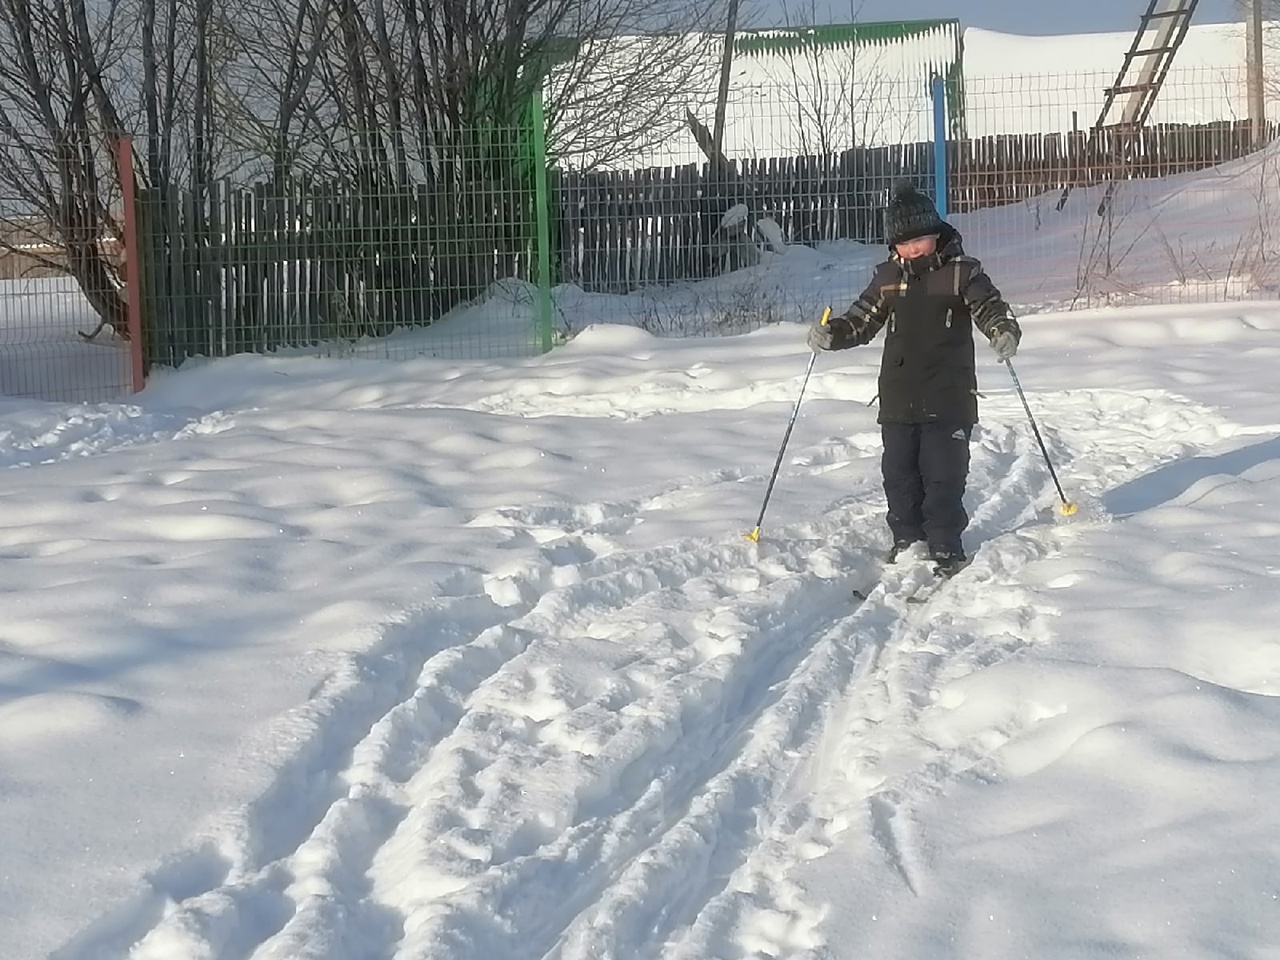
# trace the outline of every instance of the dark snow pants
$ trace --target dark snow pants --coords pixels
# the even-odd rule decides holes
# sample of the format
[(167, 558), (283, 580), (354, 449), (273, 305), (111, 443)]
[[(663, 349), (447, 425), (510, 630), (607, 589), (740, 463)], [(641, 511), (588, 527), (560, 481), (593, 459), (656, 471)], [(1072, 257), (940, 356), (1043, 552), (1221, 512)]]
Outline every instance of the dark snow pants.
[(925, 541), (933, 555), (963, 555), (962, 534), (969, 521), (962, 503), (969, 469), (971, 425), (931, 422), (923, 424), (882, 423), (882, 477), (888, 505), (887, 520), (895, 542)]

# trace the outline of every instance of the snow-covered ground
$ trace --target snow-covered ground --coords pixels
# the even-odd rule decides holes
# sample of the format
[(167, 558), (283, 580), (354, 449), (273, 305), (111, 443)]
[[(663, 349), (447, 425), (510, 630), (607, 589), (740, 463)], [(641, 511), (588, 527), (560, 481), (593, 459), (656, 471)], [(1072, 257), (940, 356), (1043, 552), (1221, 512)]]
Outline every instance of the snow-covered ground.
[[(1106, 225), (1095, 216), (1099, 191), (1078, 191), (1059, 215), (1049, 200), (957, 218), (971, 248), (1026, 317), (1017, 368), (1068, 497), (1083, 505), (1068, 521), (1011, 381), (980, 345), (982, 412), (968, 497), (974, 564), (922, 606), (904, 602), (925, 565), (907, 562), (878, 581), (875, 558), (886, 546), (874, 407), (878, 345), (817, 359), (758, 544), (748, 541), (808, 360), (804, 322), (855, 295), (880, 251), (852, 244), (767, 254), (759, 269), (624, 297), (556, 290), (557, 325), (566, 345), (527, 359), (535, 299), (514, 280), (427, 330), (329, 349), (330, 357), (239, 357), (158, 373), (140, 396), (74, 404), (0, 398), (0, 955), (6, 960), (629, 960), (785, 958), (1273, 958), (1280, 938), (1280, 733), (1279, 534), (1280, 530), (1280, 303), (1053, 311), (1075, 302), (1275, 296), (1271, 225), (1280, 190), (1273, 151), (1197, 175), (1119, 187)], [(128, 361), (119, 343), (80, 341), (91, 322), (75, 293), (23, 280), (47, 321), (33, 339), (61, 352), (66, 375), (97, 399), (119, 393)], [(5, 390), (33, 375), (10, 309), (0, 322)], [(459, 342), (487, 359), (449, 358)]]
[[(69, 405), (10, 399), (0, 404), (0, 942), (5, 960), (462, 960), (608, 958), (1266, 958), (1280, 941), (1280, 699), (1280, 558), (1280, 416), (1273, 383), (1280, 356), (1280, 306), (1271, 302), (1028, 315), (1017, 369), (1077, 516), (1060, 519), (1053, 485), (1007, 374), (981, 352), (984, 399), (968, 498), (973, 565), (921, 607), (902, 599), (924, 565), (908, 562), (876, 584), (874, 558), (885, 545), (874, 408), (878, 345), (818, 359), (758, 544), (747, 541), (808, 360), (802, 323), (780, 323), (738, 337), (658, 339), (634, 325), (711, 322), (725, 281), (638, 299), (558, 294), (573, 340), (535, 359), (232, 358), (161, 376), (130, 402)], [(864, 276), (870, 250), (848, 249), (774, 257), (750, 280), (802, 320)], [(499, 313), (527, 333), (532, 306)], [(1009, 265), (997, 282), (1030, 284)]]

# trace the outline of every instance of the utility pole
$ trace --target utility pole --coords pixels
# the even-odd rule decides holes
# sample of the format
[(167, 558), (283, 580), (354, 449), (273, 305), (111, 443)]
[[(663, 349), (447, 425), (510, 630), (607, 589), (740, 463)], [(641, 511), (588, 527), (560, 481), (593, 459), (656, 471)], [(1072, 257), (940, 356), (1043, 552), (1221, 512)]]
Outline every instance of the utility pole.
[(1247, 0), (1246, 22), (1248, 104), (1252, 142), (1255, 149), (1262, 145), (1265, 134), (1265, 88), (1264, 81), (1262, 0)]
[(738, 14), (739, 0), (729, 0), (727, 18), (727, 22), (719, 81), (719, 86), (712, 132), (712, 140), (715, 156), (722, 156), (723, 138), (728, 93), (731, 77), (731, 69), (736, 33), (736, 23)]

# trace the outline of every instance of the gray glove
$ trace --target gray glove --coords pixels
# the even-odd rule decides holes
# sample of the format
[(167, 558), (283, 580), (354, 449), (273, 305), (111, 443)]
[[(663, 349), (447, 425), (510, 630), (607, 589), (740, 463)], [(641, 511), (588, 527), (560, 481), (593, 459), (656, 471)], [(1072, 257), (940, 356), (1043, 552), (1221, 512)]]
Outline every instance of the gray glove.
[(807, 340), (808, 345), (813, 352), (832, 350), (835, 337), (835, 331), (829, 322), (825, 324), (817, 321), (810, 329)]
[(1016, 333), (1006, 329), (995, 334), (989, 342), (999, 362), (1007, 361), (1017, 354), (1019, 339)]

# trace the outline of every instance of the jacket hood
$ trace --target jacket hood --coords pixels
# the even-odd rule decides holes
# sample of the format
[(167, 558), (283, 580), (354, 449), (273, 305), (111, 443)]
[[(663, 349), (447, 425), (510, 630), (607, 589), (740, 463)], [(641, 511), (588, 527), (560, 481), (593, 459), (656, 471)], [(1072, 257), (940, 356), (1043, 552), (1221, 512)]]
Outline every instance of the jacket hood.
[(939, 232), (937, 246), (934, 253), (927, 256), (908, 261), (900, 257), (890, 245), (890, 260), (902, 268), (916, 274), (921, 274), (937, 268), (964, 254), (960, 232), (944, 221)]

